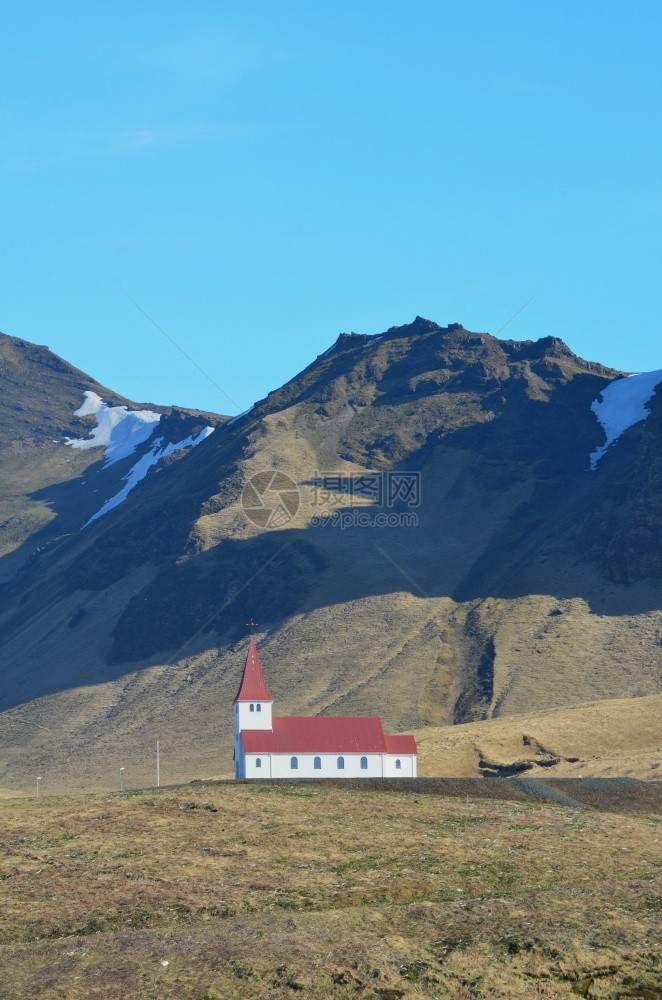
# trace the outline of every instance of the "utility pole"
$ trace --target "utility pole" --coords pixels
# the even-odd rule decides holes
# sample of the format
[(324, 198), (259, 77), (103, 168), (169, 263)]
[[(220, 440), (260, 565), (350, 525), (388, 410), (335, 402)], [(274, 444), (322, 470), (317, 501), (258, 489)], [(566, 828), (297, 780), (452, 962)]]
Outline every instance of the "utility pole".
[(156, 788), (160, 787), (160, 745), (157, 739), (156, 748)]
[(124, 767), (120, 767), (119, 770), (119, 792), (123, 791), (123, 783)]

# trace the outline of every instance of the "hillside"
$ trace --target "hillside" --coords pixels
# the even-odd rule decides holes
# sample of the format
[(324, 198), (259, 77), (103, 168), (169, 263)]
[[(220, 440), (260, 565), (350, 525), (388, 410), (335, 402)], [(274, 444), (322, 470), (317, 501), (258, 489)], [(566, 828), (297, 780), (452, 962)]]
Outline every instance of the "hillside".
[[(559, 338), (512, 342), (419, 319), (374, 337), (346, 334), (299, 375), (235, 420), (157, 409), (173, 443), (198, 434), (208, 420), (216, 431), (193, 447), (158, 462), (121, 503), (84, 527), (155, 439), (107, 469), (99, 449), (75, 450), (61, 442), (89, 433), (94, 418), (72, 416), (88, 391), (118, 406), (125, 403), (41, 349), (24, 348), (17, 381), (35, 386), (30, 447), (7, 446), (6, 498), (21, 526), (7, 522), (1, 580), (0, 785), (19, 787), (43, 769), (62, 787), (105, 787), (120, 764), (150, 774), (153, 745), (160, 738), (170, 778), (229, 773), (231, 756), (230, 707), (243, 662), (244, 622), (256, 617), (263, 666), (279, 712), (380, 713), (389, 731), (436, 727), (657, 694), (662, 688), (662, 504), (662, 389), (646, 403), (651, 414), (625, 431), (590, 470), (590, 457), (606, 438), (591, 406), (621, 374), (577, 357)], [(5, 438), (27, 435), (12, 400), (2, 415)], [(59, 401), (48, 418), (41, 384), (46, 377), (63, 388), (46, 392)], [(243, 486), (259, 473), (250, 502)]]
[(658, 782), (662, 765), (662, 694), (634, 699), (608, 700), (567, 708), (510, 716), (450, 727), (427, 727), (416, 733), (422, 763), (420, 771), (422, 776), (441, 776), (474, 777), (478, 772), (485, 777), (519, 775), (529, 777), (587, 777), (611, 778), (616, 776)]

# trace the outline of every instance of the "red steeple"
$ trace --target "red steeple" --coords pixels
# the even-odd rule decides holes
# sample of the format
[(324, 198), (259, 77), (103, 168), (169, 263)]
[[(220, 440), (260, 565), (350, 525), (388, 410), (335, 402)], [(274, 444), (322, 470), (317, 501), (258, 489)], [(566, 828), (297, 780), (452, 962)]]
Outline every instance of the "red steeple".
[(234, 701), (273, 701), (267, 688), (253, 635), (251, 635), (240, 687)]

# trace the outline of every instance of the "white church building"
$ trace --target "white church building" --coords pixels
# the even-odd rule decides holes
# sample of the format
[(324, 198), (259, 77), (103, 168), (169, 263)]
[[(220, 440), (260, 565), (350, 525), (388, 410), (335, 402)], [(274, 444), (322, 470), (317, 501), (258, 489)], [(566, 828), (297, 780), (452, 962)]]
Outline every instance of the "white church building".
[(234, 748), (235, 778), (358, 778), (417, 777), (417, 747), (413, 735), (385, 735), (379, 717), (326, 716), (322, 717), (273, 716), (273, 700), (267, 688), (254, 639), (251, 635), (240, 686), (234, 702)]

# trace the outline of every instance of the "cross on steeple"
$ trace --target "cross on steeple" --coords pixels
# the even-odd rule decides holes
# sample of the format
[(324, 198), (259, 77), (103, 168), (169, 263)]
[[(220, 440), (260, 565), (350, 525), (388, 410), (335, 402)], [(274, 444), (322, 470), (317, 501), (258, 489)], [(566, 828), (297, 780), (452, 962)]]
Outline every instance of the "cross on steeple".
[(255, 628), (257, 628), (258, 623), (255, 623), (251, 616), (251, 620), (247, 624), (246, 622), (246, 626), (249, 630), (249, 633), (252, 635)]

